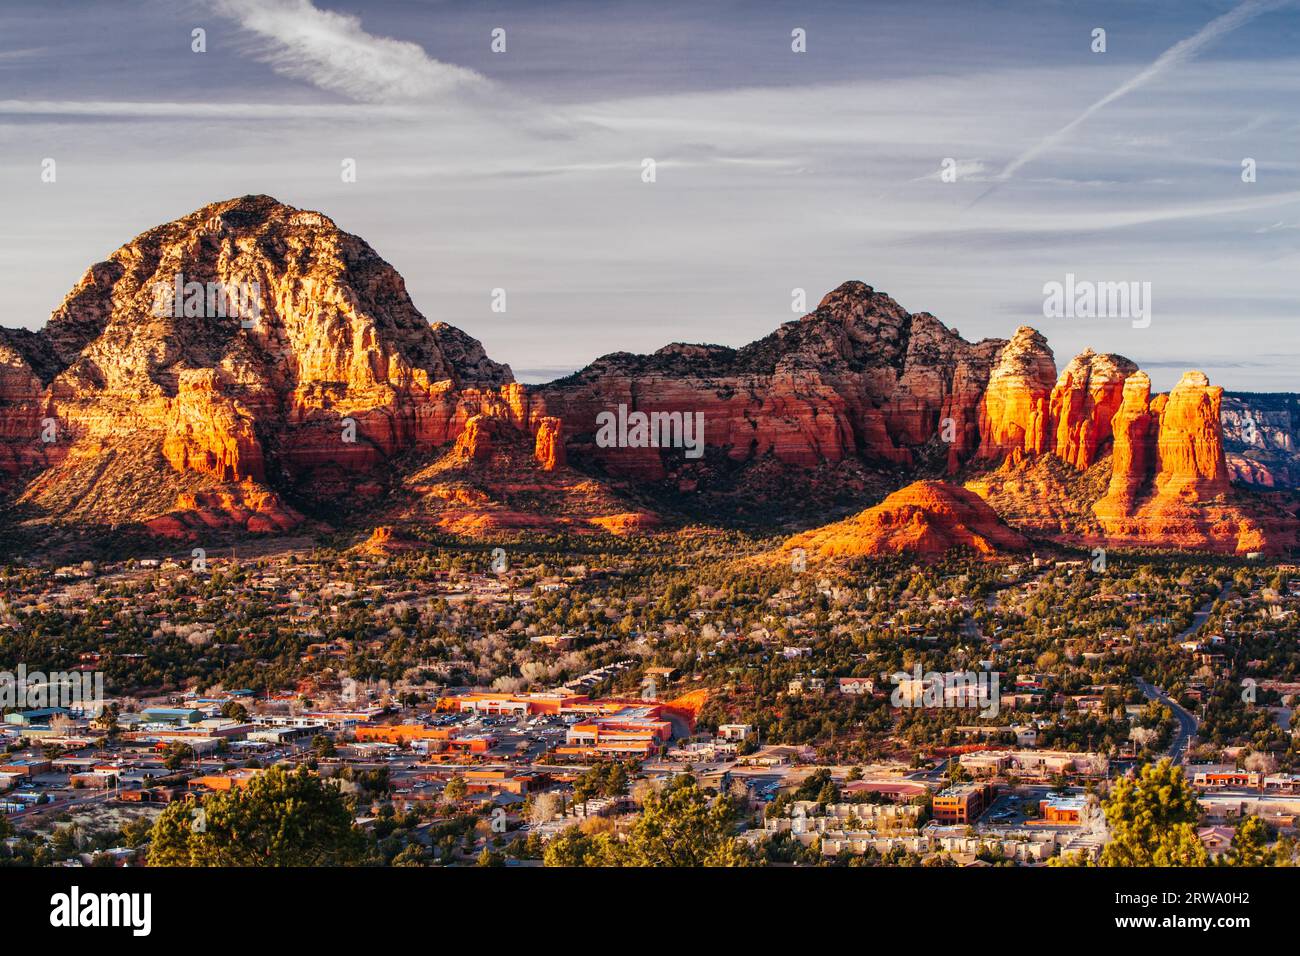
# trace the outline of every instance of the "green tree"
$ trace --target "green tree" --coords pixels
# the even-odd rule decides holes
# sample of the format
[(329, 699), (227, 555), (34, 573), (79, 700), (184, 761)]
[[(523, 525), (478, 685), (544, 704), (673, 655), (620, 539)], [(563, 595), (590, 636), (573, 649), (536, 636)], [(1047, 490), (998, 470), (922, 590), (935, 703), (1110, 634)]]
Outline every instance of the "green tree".
[(733, 834), (736, 813), (733, 803), (726, 797), (709, 798), (689, 775), (681, 775), (662, 792), (645, 798), (641, 815), (624, 840), (619, 841), (606, 834), (587, 836), (577, 826), (565, 830), (548, 844), (544, 854), (546, 866), (626, 866), (649, 867), (744, 866), (753, 864), (750, 855)]
[(179, 802), (169, 805), (154, 824), (149, 857), (150, 866), (306, 866), (351, 865), (361, 862), (365, 840), (354, 826), (351, 808), (337, 786), (301, 768), (290, 773), (276, 767), (254, 777), (247, 787), (208, 795), (200, 805)]
[(662, 792), (647, 799), (641, 815), (624, 843), (618, 845), (624, 866), (749, 866), (749, 857), (734, 835), (735, 807), (729, 799), (720, 797), (710, 800), (691, 777), (683, 775), (675, 780)]
[(593, 837), (584, 833), (578, 824), (566, 828), (546, 843), (543, 853), (543, 864), (548, 867), (588, 867), (610, 865), (609, 839), (604, 833)]
[(1099, 864), (1106, 867), (1208, 866), (1208, 853), (1195, 832), (1200, 813), (1196, 797), (1181, 770), (1166, 757), (1157, 763), (1144, 765), (1136, 776), (1119, 779), (1103, 806), (1112, 837), (1102, 851)]
[(1267, 844), (1268, 834), (1266, 826), (1257, 816), (1247, 816), (1239, 824), (1234, 834), (1230, 851), (1226, 856), (1230, 866), (1265, 866), (1271, 862)]
[(179, 770), (187, 760), (195, 759), (195, 751), (188, 745), (173, 742), (168, 748), (164, 763), (166, 769), (173, 772)]
[(468, 788), (466, 782), (463, 777), (457, 776), (453, 776), (447, 783), (444, 789), (444, 796), (447, 801), (452, 802), (459, 802), (465, 798), (468, 792)]
[(248, 712), (245, 706), (238, 702), (232, 700), (225, 703), (222, 707), (220, 711), (223, 717), (242, 723), (248, 719)]
[(124, 845), (132, 849), (140, 848), (149, 840), (152, 830), (152, 824), (147, 817), (141, 816), (130, 821), (122, 827), (122, 837)]
[(505, 865), (505, 860), (502, 854), (494, 851), (486, 845), (476, 859), (476, 867), (499, 867)]

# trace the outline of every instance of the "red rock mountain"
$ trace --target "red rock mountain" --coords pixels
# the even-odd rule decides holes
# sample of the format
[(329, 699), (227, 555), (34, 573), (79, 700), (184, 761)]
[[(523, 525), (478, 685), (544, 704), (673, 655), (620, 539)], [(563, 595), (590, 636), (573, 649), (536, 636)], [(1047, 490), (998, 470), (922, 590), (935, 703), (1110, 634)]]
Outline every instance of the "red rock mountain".
[(891, 494), (883, 502), (852, 517), (790, 538), (781, 547), (786, 553), (803, 548), (808, 559), (819, 560), (879, 555), (911, 555), (931, 561), (954, 549), (968, 549), (986, 556), (1027, 549), (1029, 541), (1005, 525), (994, 510), (972, 491), (940, 481), (918, 481)]
[(550, 414), (561, 418), (569, 446), (611, 473), (653, 480), (664, 478), (684, 456), (655, 448), (597, 448), (597, 415), (621, 405), (647, 412), (704, 413), (706, 443), (733, 461), (744, 462), (770, 455), (784, 464), (805, 467), (857, 457), (905, 466), (912, 464), (918, 447), (934, 442), (947, 418), (954, 467), (979, 445), (978, 409), (990, 372), (1007, 342), (990, 339), (971, 345), (928, 313), (909, 314), (890, 298), (859, 282), (848, 282), (828, 294), (813, 313), (780, 326), (773, 334), (738, 350), (714, 345), (673, 344), (647, 356), (618, 353), (605, 356), (572, 376), (533, 390)]
[[(359, 509), (470, 533), (487, 529), (593, 527), (624, 531), (658, 526), (662, 506), (671, 510), (716, 485), (744, 498), (747, 476), (769, 476), (768, 508), (779, 507), (795, 476), (817, 474), (822, 484), (843, 475), (863, 494), (862, 468), (893, 488), (919, 474), (958, 476), (1018, 527), (1072, 540), (1183, 545), (1233, 551), (1293, 547), (1295, 520), (1230, 487), (1219, 417), (1222, 392), (1192, 372), (1168, 396), (1151, 396), (1149, 382), (1127, 358), (1084, 351), (1059, 372), (1044, 336), (1024, 326), (1010, 338), (968, 342), (928, 313), (912, 313), (860, 281), (830, 291), (813, 312), (742, 348), (673, 344), (651, 355), (611, 354), (548, 386), (523, 387), (471, 337), (419, 314), (398, 275), (371, 247), (318, 213), (298, 210), (261, 195), (211, 204), (141, 235), (90, 268), (39, 332), (0, 330), (0, 487), (25, 525), (125, 526), (190, 537), (210, 531), (273, 532), (294, 528), (308, 514), (341, 523)], [(600, 441), (602, 419), (630, 412), (704, 423), (699, 455), (670, 442)], [(222, 291), (240, 292), (225, 309)]]
[[(110, 525), (144, 523), (164, 532), (192, 526), (258, 531), (288, 528), (302, 518), (281, 496), (309, 502), (372, 497), (393, 480), (391, 462), (406, 451), (435, 449), (455, 440), (472, 416), (485, 414), (520, 428), (529, 428), (528, 398), (506, 367), (488, 360), (479, 343), (446, 324), (431, 324), (414, 308), (400, 276), (366, 244), (319, 213), (300, 211), (262, 195), (213, 204), (139, 236), (90, 268), (39, 333), (4, 331), (0, 340), (0, 471), (25, 506), (58, 521), (86, 519)], [(236, 314), (211, 295), (212, 288), (256, 290), (256, 307)], [(207, 292), (192, 316), (187, 295), (175, 309), (177, 276)]]

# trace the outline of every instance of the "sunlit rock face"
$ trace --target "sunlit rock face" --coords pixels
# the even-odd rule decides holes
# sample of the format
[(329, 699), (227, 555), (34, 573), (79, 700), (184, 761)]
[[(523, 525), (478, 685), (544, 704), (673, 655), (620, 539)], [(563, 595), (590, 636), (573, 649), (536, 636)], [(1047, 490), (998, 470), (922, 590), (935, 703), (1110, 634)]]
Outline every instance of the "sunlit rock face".
[[(1287, 480), (1287, 408), (1246, 406), (1192, 371), (1167, 395), (1151, 395), (1149, 379), (1124, 357), (1084, 351), (1058, 372), (1046, 339), (1032, 328), (972, 343), (928, 313), (912, 313), (862, 282), (847, 282), (827, 294), (812, 312), (741, 348), (673, 343), (648, 356), (617, 352), (547, 386), (523, 386), (463, 331), (420, 315), (397, 272), (363, 240), (340, 230), (329, 218), (258, 195), (213, 204), (142, 234), (87, 270), (41, 331), (0, 330), (0, 494), (17, 503), (26, 519), (94, 527), (127, 525), (180, 538), (218, 530), (270, 534), (294, 528), (304, 517), (346, 514), (350, 504), (408, 509), (455, 530), (578, 526), (626, 532), (665, 524), (637, 490), (654, 483), (662, 501), (695, 493), (719, 472), (753, 468), (762, 502), (780, 499), (781, 475), (844, 472), (849, 494), (862, 494), (864, 473), (883, 490), (923, 477), (958, 476), (1018, 528), (1065, 537), (1239, 551), (1288, 547), (1295, 531), (1229, 486), (1233, 477), (1273, 488)], [(598, 421), (618, 409), (700, 424), (696, 447), (597, 441)], [(1247, 428), (1258, 414), (1258, 447)], [(1225, 455), (1224, 420), (1235, 442)]]
[(802, 549), (812, 560), (907, 554), (926, 560), (934, 560), (955, 549), (965, 549), (987, 556), (1024, 549), (1029, 545), (1025, 538), (1005, 525), (994, 510), (972, 491), (940, 481), (919, 481), (891, 494), (883, 502), (852, 517), (790, 538), (781, 546), (787, 551)]

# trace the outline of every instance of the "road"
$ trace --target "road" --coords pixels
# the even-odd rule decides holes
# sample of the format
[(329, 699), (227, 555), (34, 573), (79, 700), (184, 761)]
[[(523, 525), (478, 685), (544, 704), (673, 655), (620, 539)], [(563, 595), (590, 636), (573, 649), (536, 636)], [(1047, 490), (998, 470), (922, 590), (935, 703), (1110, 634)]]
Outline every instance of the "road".
[(1158, 700), (1170, 709), (1178, 723), (1178, 728), (1167, 752), (1175, 764), (1181, 764), (1184, 760), (1189, 743), (1198, 730), (1197, 718), (1178, 704), (1161, 689), (1138, 677), (1134, 677), (1138, 687), (1149, 700)]
[[(1172, 700), (1163, 689), (1151, 684), (1142, 678), (1134, 676), (1139, 688), (1148, 700), (1157, 700), (1169, 707), (1179, 725), (1168, 752), (1174, 763), (1179, 765), (1183, 762), (1191, 739), (1198, 731), (1199, 723), (1196, 717)], [(1175, 642), (1180, 643), (1190, 640), (1203, 628), (1210, 615), (1216, 601), (1225, 599), (1230, 589), (1226, 584), (1217, 596), (1211, 599), (1194, 613), (1191, 624), (1175, 638)]]

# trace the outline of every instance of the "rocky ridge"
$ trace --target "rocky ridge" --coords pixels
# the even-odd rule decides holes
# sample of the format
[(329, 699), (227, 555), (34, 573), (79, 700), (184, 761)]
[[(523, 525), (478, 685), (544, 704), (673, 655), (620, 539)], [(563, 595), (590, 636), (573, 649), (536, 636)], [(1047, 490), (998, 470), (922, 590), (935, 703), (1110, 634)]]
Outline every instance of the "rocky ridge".
[[(387, 509), (452, 530), (574, 526), (640, 531), (662, 522), (637, 489), (684, 501), (723, 485), (739, 496), (755, 476), (851, 475), (855, 486), (939, 475), (963, 482), (1023, 529), (1067, 540), (1247, 551), (1294, 547), (1295, 517), (1231, 487), (1233, 476), (1269, 474), (1270, 461), (1226, 454), (1222, 420), (1241, 424), (1244, 413), (1200, 372), (1189, 372), (1168, 395), (1151, 395), (1149, 378), (1123, 356), (1084, 351), (1059, 371), (1045, 337), (1030, 327), (972, 344), (928, 313), (912, 313), (862, 282), (847, 282), (826, 295), (813, 312), (744, 347), (674, 344), (648, 356), (617, 352), (547, 386), (522, 386), (471, 337), (418, 313), (399, 274), (364, 242), (319, 213), (298, 210), (261, 195), (215, 203), (140, 235), (89, 269), (40, 331), (0, 330), (0, 487), (33, 523), (142, 527), (153, 533), (190, 537), (207, 529), (276, 534), (314, 516)], [(679, 447), (598, 443), (598, 417), (621, 407), (638, 413), (703, 417), (705, 446), (695, 458)], [(213, 290), (253, 289), (239, 310), (212, 309)], [(1261, 414), (1265, 441), (1276, 442), (1285, 425)], [(189, 282), (206, 295), (192, 311)]]

